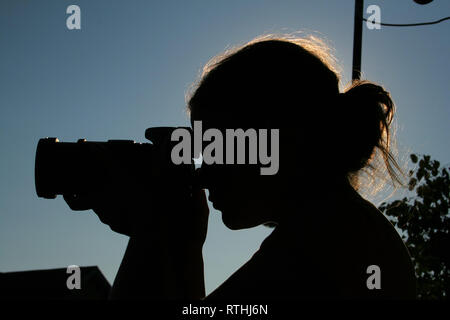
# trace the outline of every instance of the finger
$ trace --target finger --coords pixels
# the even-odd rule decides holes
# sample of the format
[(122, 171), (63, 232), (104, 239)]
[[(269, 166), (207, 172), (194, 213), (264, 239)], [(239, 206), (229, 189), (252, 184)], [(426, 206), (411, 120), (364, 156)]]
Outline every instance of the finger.
[(131, 228), (129, 222), (124, 219), (124, 212), (118, 207), (114, 208), (108, 207), (94, 207), (93, 210), (101, 222), (109, 226), (112, 231), (122, 234), (130, 236), (131, 234)]
[(209, 213), (209, 209), (206, 196), (206, 193), (204, 189), (200, 189), (193, 192), (193, 196), (195, 208), (197, 212), (200, 212), (203, 217), (208, 217)]
[(74, 194), (70, 195), (65, 194), (67, 195), (63, 195), (63, 197), (65, 201), (72, 210), (77, 211), (87, 210), (91, 209), (91, 199), (86, 195), (82, 195), (84, 196)]
[(206, 240), (207, 233), (209, 214), (209, 210), (205, 191), (202, 189), (194, 191), (192, 196), (194, 204), (194, 214), (197, 216), (193, 218), (195, 222), (193, 230), (196, 234), (197, 241), (202, 243)]

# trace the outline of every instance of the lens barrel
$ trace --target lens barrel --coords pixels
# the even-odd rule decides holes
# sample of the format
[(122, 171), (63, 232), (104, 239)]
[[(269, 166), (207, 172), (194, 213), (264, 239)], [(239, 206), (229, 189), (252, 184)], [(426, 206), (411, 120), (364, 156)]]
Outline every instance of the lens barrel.
[[(143, 146), (149, 144), (140, 144), (130, 140), (112, 140), (105, 142), (89, 142), (84, 139), (80, 139), (76, 142), (61, 142), (56, 138), (44, 138), (39, 140), (36, 151), (35, 168), (35, 182), (36, 192), (39, 197), (50, 199), (54, 199), (57, 195), (76, 195), (89, 192), (108, 182), (111, 177), (111, 173), (108, 164), (114, 161), (118, 162), (124, 159), (131, 159), (127, 162), (136, 162), (136, 158), (143, 163), (148, 156), (149, 147)], [(125, 167), (131, 167), (133, 163), (128, 163)]]
[(199, 184), (193, 163), (189, 164), (176, 165), (172, 163), (170, 145), (174, 143), (170, 141), (171, 132), (176, 128), (173, 127), (155, 127), (146, 131), (146, 137), (154, 143), (137, 143), (132, 140), (109, 140), (105, 142), (91, 141), (80, 139), (76, 142), (61, 142), (56, 138), (44, 138), (40, 139), (37, 146), (35, 162), (35, 186), (37, 195), (42, 198), (53, 199), (58, 195), (80, 195), (92, 193), (94, 194), (106, 186), (117, 184), (124, 176), (128, 177), (123, 188), (130, 188), (129, 184), (144, 186), (150, 184), (167, 188), (173, 185), (177, 187), (188, 187)]

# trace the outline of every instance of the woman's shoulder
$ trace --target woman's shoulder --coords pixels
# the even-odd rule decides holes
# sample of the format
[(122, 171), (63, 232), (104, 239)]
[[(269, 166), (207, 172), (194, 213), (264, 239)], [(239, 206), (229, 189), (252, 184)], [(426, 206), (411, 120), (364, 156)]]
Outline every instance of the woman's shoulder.
[[(251, 259), (209, 296), (208, 300), (232, 298), (340, 298), (415, 298), (415, 284), (414, 271), (409, 254), (400, 236), (390, 222), (375, 206), (355, 193), (336, 200), (323, 201), (310, 212), (295, 212), (300, 216), (309, 216), (310, 220), (298, 221), (287, 226), (278, 226), (263, 242), (260, 248)], [(379, 272), (380, 288), (368, 286), (369, 277), (374, 276), (372, 271)]]
[[(400, 235), (390, 221), (373, 204), (362, 197), (356, 191), (343, 202), (333, 220), (340, 235), (335, 245), (341, 247), (345, 253), (341, 256), (350, 264), (358, 268), (361, 273), (361, 277), (366, 280), (360, 288), (370, 296), (378, 296), (384, 298), (415, 298), (415, 281), (414, 268), (408, 251)], [(367, 281), (375, 279), (376, 276), (380, 283), (379, 288), (368, 285)]]
[[(241, 299), (268, 299), (272, 300), (297, 298), (304, 299), (317, 298), (335, 295), (334, 288), (327, 279), (327, 275), (316, 261), (312, 261), (302, 250), (298, 243), (284, 233), (282, 229), (276, 227), (272, 233), (263, 241), (260, 247), (246, 263), (234, 273), (220, 286), (208, 296), (206, 300)], [(324, 286), (330, 286), (324, 291)]]

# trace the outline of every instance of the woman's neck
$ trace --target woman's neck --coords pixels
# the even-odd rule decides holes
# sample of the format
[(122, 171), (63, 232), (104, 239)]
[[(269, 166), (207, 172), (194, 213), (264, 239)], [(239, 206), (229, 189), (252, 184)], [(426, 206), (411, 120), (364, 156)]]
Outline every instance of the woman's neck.
[(277, 213), (279, 217), (277, 222), (278, 226), (282, 226), (282, 229), (291, 229), (298, 230), (299, 225), (303, 226), (308, 225), (319, 224), (325, 220), (330, 215), (334, 213), (337, 206), (348, 201), (352, 201), (358, 195), (356, 191), (346, 179), (340, 180), (333, 180), (326, 183), (307, 183), (298, 188), (290, 188), (289, 191), (283, 192), (278, 202), (280, 210)]

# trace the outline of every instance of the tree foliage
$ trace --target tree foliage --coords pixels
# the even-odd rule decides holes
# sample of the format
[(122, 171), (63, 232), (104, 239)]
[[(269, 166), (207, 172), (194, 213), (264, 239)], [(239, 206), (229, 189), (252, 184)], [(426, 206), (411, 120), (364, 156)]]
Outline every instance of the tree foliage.
[(450, 190), (449, 167), (441, 167), (439, 162), (431, 159), (428, 155), (418, 156), (412, 153), (411, 159), (414, 164), (418, 165), (416, 169), (409, 172), (408, 190), (414, 195), (387, 203), (382, 203), (379, 209), (383, 212), (400, 232), (414, 263), (417, 280), (417, 291), (419, 299), (449, 299), (450, 289), (450, 236), (449, 232), (450, 220), (449, 206)]

